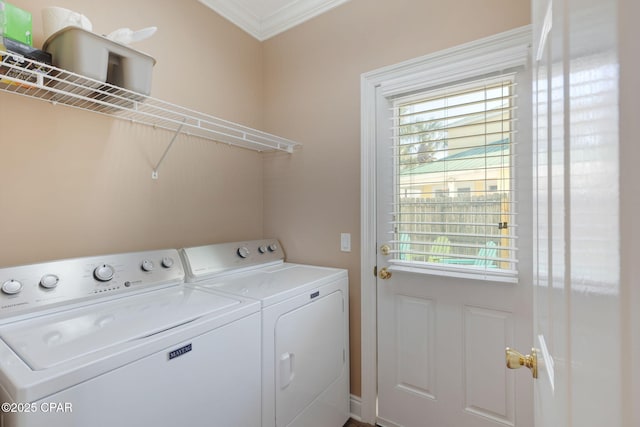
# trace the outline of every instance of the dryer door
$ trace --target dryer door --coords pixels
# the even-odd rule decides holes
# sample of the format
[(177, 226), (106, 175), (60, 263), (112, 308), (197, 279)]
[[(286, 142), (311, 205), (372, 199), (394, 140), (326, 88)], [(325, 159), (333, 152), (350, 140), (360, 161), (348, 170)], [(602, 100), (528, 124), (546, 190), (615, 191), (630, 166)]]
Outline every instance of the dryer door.
[(276, 426), (281, 427), (286, 426), (336, 380), (337, 380), (345, 368), (345, 328), (342, 292), (337, 291), (282, 315), (277, 321), (275, 331)]

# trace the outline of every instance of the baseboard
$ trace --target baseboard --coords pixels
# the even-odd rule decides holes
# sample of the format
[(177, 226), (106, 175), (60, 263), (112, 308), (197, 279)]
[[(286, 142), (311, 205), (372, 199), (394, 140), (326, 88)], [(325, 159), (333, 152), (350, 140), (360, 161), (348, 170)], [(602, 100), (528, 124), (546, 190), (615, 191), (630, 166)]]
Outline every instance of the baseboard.
[(377, 427), (403, 427), (390, 421), (386, 420), (382, 418), (377, 418)]
[(362, 421), (361, 416), (361, 398), (352, 394), (350, 396), (350, 408), (351, 418), (352, 418), (357, 421)]

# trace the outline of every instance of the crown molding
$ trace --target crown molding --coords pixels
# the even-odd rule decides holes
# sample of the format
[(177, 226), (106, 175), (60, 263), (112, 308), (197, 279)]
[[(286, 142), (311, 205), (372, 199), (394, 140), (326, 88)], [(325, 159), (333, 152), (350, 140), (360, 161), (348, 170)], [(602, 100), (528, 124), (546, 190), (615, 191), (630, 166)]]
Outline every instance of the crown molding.
[(350, 0), (295, 0), (263, 19), (261, 28), (262, 32), (263, 40), (265, 40), (326, 12)]
[(226, 0), (198, 0), (203, 4), (259, 40), (261, 40), (261, 19), (252, 12), (237, 2)]
[(260, 41), (263, 41), (317, 16), (350, 0), (294, 0), (269, 15), (262, 17), (258, 16), (244, 5), (234, 0), (198, 0)]

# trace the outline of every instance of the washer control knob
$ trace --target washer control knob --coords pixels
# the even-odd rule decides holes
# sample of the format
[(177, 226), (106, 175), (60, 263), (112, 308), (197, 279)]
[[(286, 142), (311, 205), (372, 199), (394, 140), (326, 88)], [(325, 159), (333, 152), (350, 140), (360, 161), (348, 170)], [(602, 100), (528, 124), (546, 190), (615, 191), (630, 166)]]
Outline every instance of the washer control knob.
[(271, 252), (275, 252), (278, 248), (277, 244), (275, 243), (273, 243), (268, 246), (268, 250)]
[(263, 254), (267, 252), (267, 247), (263, 245), (258, 248), (258, 249), (261, 254)]
[(107, 264), (103, 264), (95, 268), (94, 273), (94, 277), (98, 280), (104, 282), (110, 281), (113, 277), (115, 273), (115, 269), (110, 265)]
[(237, 254), (242, 258), (247, 258), (250, 254), (250, 252), (248, 248), (246, 247), (241, 247), (237, 249)]
[(53, 274), (46, 274), (41, 278), (40, 282), (40, 286), (46, 289), (51, 289), (55, 288), (58, 284), (59, 280), (59, 277)]
[(2, 292), (6, 294), (11, 295), (16, 294), (20, 292), (22, 288), (22, 283), (18, 281), (12, 279), (12, 280), (5, 281), (2, 285)]
[(174, 265), (174, 261), (173, 258), (169, 257), (163, 257), (161, 263), (161, 265), (165, 268), (170, 268)]
[(148, 272), (152, 271), (154, 269), (154, 265), (153, 262), (147, 259), (145, 259), (142, 261), (141, 268), (143, 271)]

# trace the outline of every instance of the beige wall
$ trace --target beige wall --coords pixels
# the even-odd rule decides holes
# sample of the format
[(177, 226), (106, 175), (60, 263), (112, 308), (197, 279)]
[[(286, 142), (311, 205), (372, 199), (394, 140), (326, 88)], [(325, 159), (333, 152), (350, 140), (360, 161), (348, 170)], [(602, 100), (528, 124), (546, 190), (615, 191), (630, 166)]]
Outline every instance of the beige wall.
[[(261, 154), (181, 136), (160, 170), (160, 180), (151, 181), (150, 173), (172, 136), (168, 133), (0, 92), (0, 266), (85, 255), (167, 247), (180, 247), (213, 242), (279, 236), (291, 261), (344, 267), (350, 269), (351, 293), (351, 340), (352, 392), (360, 396), (360, 195), (360, 74), (370, 70), (529, 23), (529, 0), (355, 0), (261, 44), (196, 1), (151, 0), (92, 2), (80, 0), (12, 0), (14, 4), (32, 11), (34, 18), (34, 42), (42, 46), (40, 8), (55, 5), (83, 12), (92, 20), (96, 33), (107, 33), (119, 27), (141, 28), (156, 24), (160, 29), (151, 39), (134, 46), (155, 57), (152, 96), (303, 142), (305, 148), (292, 154)], [(353, 249), (350, 253), (339, 252), (339, 233), (351, 232)]]
[[(530, 23), (530, 2), (526, 0), (393, 0), (352, 0), (338, 8), (269, 40), (264, 43), (265, 109), (265, 130), (302, 141), (304, 148), (292, 156), (275, 155), (265, 162), (264, 213), (265, 234), (280, 237), (291, 260), (316, 264), (345, 267), (350, 270), (351, 324), (351, 392), (360, 396), (360, 166), (360, 75), (368, 71)], [(339, 252), (339, 236), (340, 232), (351, 232), (353, 247), (351, 254)]]
[[(263, 159), (259, 153), (180, 136), (159, 171), (159, 180), (151, 181), (151, 171), (172, 137), (169, 133), (85, 112), (0, 92), (0, 267), (53, 259), (123, 251), (186, 246), (221, 241), (261, 238), (263, 229), (262, 194)], [(33, 12), (34, 45), (41, 48), (43, 41), (40, 9), (47, 6), (61, 6), (84, 13), (92, 21), (94, 33), (105, 34), (121, 27), (136, 29), (157, 25), (159, 31), (150, 39), (133, 46), (158, 59), (153, 72), (152, 96), (261, 129), (263, 113), (262, 44), (196, 1), (143, 0), (102, 2), (77, 0), (10, 0), (16, 5)]]

